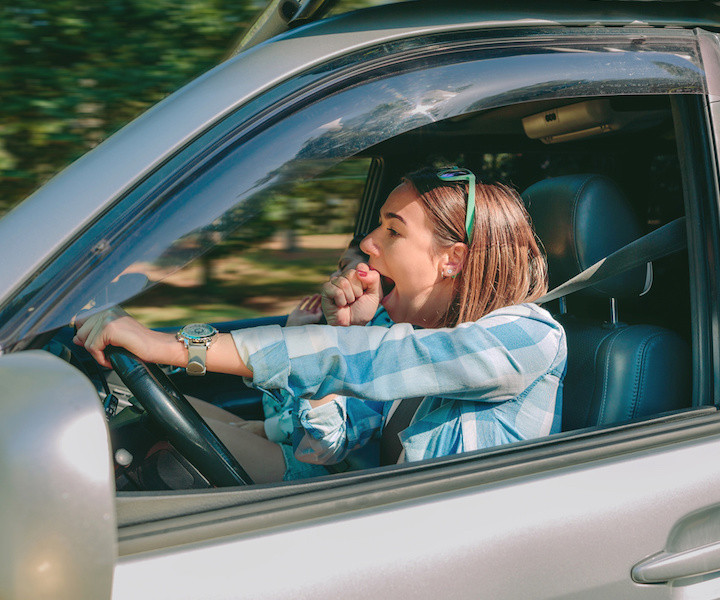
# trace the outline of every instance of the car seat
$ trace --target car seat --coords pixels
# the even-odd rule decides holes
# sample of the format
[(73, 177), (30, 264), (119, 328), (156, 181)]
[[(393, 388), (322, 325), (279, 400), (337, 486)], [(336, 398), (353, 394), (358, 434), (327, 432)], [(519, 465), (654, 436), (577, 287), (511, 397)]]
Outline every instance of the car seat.
[[(556, 317), (565, 328), (568, 347), (568, 360), (563, 392), (562, 431), (607, 425), (689, 407), (691, 403), (690, 354), (687, 343), (674, 331), (654, 325), (622, 323), (618, 318), (618, 306), (621, 299), (646, 293), (652, 280), (652, 266), (648, 264), (614, 277), (559, 300)], [(621, 189), (609, 177), (593, 174), (552, 177), (534, 184), (522, 194), (537, 234), (547, 253), (550, 285), (552, 289), (642, 235), (638, 221)], [(606, 302), (598, 302), (592, 298), (605, 298)]]

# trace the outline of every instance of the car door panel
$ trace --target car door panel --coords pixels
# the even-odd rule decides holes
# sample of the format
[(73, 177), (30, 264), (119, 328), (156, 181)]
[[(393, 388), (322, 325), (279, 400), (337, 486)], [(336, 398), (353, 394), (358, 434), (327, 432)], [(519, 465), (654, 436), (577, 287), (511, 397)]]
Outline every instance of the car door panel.
[[(533, 599), (590, 598), (668, 598), (669, 586), (633, 583), (631, 567), (666, 547), (676, 524), (691, 515), (720, 503), (720, 489), (714, 483), (720, 476), (720, 466), (713, 458), (720, 449), (720, 435), (693, 442), (687, 442), (607, 460), (603, 460), (415, 500), (344, 512), (342, 502), (327, 504), (327, 517), (273, 527), (272, 516), (261, 531), (157, 551), (149, 555), (122, 555), (115, 572), (113, 599), (155, 597), (160, 589), (166, 598), (223, 598), (231, 588), (246, 597), (263, 598), (404, 597), (427, 598), (445, 597), (450, 589), (454, 598)], [(161, 587), (151, 586), (139, 595), (133, 581), (148, 580), (150, 572)], [(203, 571), (202, 585), (194, 575)], [(711, 579), (697, 584), (708, 587)]]

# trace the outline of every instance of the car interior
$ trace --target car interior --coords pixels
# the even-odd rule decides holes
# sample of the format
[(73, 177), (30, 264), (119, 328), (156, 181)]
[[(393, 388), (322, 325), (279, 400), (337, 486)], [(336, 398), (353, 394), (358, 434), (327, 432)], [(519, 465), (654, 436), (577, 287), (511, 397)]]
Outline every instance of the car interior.
[[(501, 181), (520, 191), (538, 236), (548, 255), (550, 290), (619, 249), (685, 214), (682, 174), (676, 137), (677, 122), (668, 96), (636, 96), (527, 102), (471, 113), (425, 125), (379, 143), (346, 160), (363, 164), (360, 206), (347, 238), (372, 230), (382, 203), (404, 174), (426, 165), (458, 165), (471, 169), (480, 181)], [(568, 337), (568, 364), (564, 387), (563, 432), (613, 426), (693, 407), (692, 323), (687, 252), (682, 251), (633, 269), (544, 306), (562, 322)], [(116, 465), (117, 491), (211, 488), (206, 478), (174, 448), (145, 412), (133, 406), (132, 395), (114, 373), (101, 371), (85, 353), (69, 342), (70, 330), (59, 333), (50, 349), (67, 355), (87, 372), (103, 397), (112, 397), (107, 409), (114, 449), (145, 457), (128, 468)], [(247, 419), (263, 419), (260, 395), (234, 376), (210, 374), (202, 378), (188, 377), (182, 370), (164, 369), (180, 392), (209, 401)], [(284, 323), (285, 315), (270, 315), (214, 323), (222, 332), (257, 324)], [(348, 472), (327, 477), (354, 477)], [(117, 411), (117, 401), (130, 409)], [(328, 175), (315, 178), (327, 185)]]
[[(381, 150), (386, 162), (401, 163), (396, 172), (410, 167), (400, 156), (403, 149), (433, 146), (451, 157), (453, 148), (466, 148), (458, 159), (482, 179), (505, 181), (521, 191), (535, 229), (547, 253), (551, 290), (636, 239), (683, 215), (682, 183), (670, 103), (667, 97), (632, 97), (570, 100), (561, 105), (544, 102), (519, 104), (456, 118), (398, 137)], [(569, 359), (564, 388), (563, 431), (613, 424), (690, 407), (691, 401), (690, 316), (687, 257), (681, 253), (638, 268), (548, 305), (567, 330)]]

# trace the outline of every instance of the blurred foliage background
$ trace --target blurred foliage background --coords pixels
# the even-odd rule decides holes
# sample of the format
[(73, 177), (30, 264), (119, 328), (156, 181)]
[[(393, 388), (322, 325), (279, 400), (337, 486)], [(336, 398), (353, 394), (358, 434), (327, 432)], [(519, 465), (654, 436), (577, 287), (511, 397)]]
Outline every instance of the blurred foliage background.
[(40, 3), (26, 0), (8, 0), (0, 5), (0, 176), (0, 213), (7, 210), (67, 164), (86, 152), (147, 108), (224, 58), (232, 44), (265, 5), (267, 0), (83, 0), (53, 0)]
[[(269, 4), (269, 0), (4, 0), (0, 7), (0, 214), (6, 211), (60, 170), (167, 95), (223, 60), (257, 15)], [(402, 0), (338, 0), (330, 14), (367, 6)]]
[[(228, 57), (248, 27), (271, 0), (6, 0), (0, 3), (0, 216), (57, 173), (160, 100)], [(311, 184), (299, 183), (276, 198), (271, 209), (251, 228), (242, 229), (138, 299), (132, 308), (151, 325), (180, 323), (199, 313), (209, 321), (288, 311), (304, 293), (312, 293), (334, 267), (352, 229), (356, 207), (368, 165), (366, 161), (352, 161)], [(396, 0), (339, 0), (330, 14), (337, 13)], [(279, 245), (267, 240), (277, 231), (281, 235)], [(296, 236), (301, 234), (310, 240), (301, 245)], [(244, 257), (234, 256), (242, 248)]]

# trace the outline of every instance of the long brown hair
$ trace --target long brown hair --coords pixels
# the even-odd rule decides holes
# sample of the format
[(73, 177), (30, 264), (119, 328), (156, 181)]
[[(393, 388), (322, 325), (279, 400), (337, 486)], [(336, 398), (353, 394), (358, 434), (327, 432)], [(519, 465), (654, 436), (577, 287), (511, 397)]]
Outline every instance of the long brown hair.
[(438, 249), (446, 248), (458, 242), (468, 244), (468, 252), (462, 267), (453, 284), (453, 299), (440, 325), (453, 326), (459, 323), (476, 320), (494, 310), (502, 307), (536, 300), (547, 292), (547, 263), (531, 225), (529, 216), (518, 193), (511, 188), (502, 184), (476, 183), (475, 218), (471, 239), (468, 243), (465, 225), (468, 182), (449, 182), (438, 179), (436, 169), (425, 168), (402, 178), (414, 187), (433, 226), (435, 242)]

